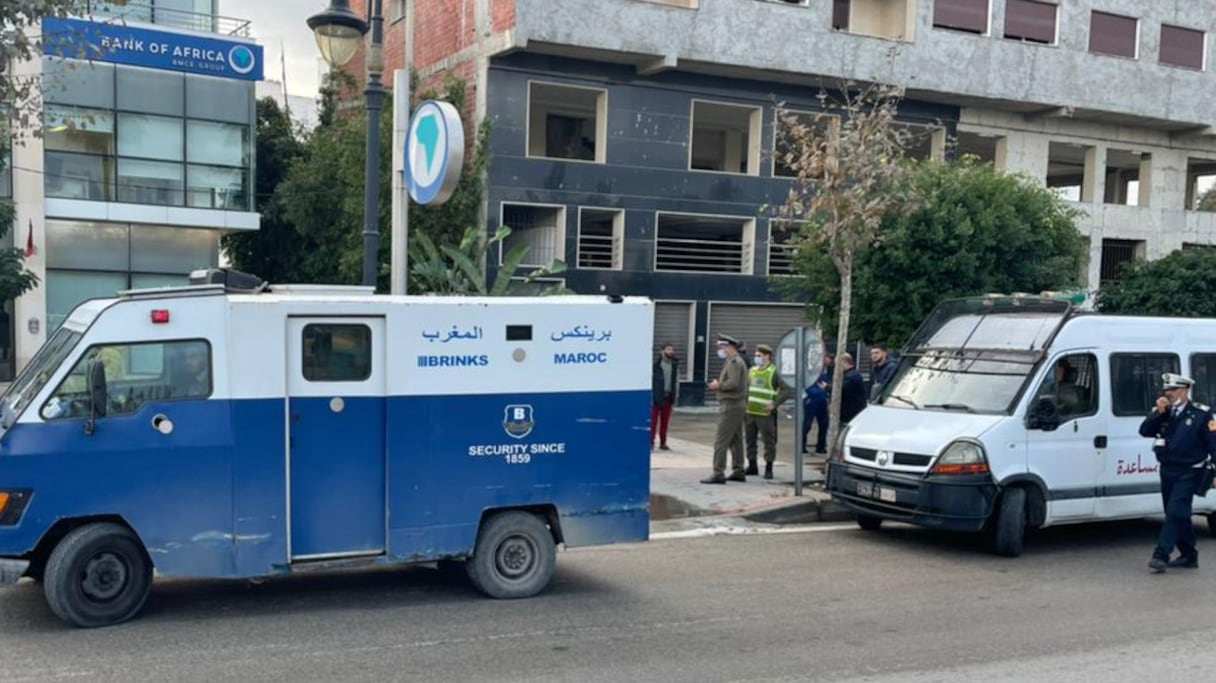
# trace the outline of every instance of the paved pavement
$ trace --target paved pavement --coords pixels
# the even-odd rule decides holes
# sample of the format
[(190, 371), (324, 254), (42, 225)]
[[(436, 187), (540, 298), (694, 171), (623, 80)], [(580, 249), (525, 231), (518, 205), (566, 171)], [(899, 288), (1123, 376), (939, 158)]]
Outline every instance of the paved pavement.
[[(665, 529), (723, 523), (723, 518), (738, 518), (749, 522), (772, 523), (801, 523), (852, 519), (852, 515), (833, 503), (822, 487), (822, 456), (804, 458), (802, 494), (795, 495), (794, 420), (783, 413), (779, 422), (777, 456), (772, 481), (751, 475), (745, 483), (729, 482), (725, 485), (704, 485), (699, 481), (712, 473), (713, 442), (718, 415), (710, 409), (677, 409), (670, 424), (668, 443), (671, 451), (653, 450), (651, 461), (652, 522)], [(761, 473), (763, 469), (763, 448), (761, 444), (758, 457)]]

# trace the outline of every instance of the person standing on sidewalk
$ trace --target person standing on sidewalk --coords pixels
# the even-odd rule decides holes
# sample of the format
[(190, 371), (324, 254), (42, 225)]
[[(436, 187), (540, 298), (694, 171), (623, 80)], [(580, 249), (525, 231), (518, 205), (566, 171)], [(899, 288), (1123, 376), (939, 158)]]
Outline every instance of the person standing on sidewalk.
[(865, 390), (864, 381), (860, 373), (856, 368), (853, 356), (847, 352), (839, 355), (838, 359), (843, 365), (844, 370), (843, 385), (841, 389), (841, 424), (847, 424), (868, 406)]
[(870, 401), (876, 400), (882, 390), (894, 375), (897, 364), (895, 360), (890, 358), (888, 348), (882, 344), (876, 344), (870, 350), (870, 356), (872, 364), (873, 377), (871, 386)]
[(758, 475), (757, 452), (757, 435), (763, 443), (765, 462), (764, 479), (772, 479), (772, 471), (776, 451), (778, 424), (776, 408), (792, 396), (792, 390), (782, 379), (773, 363), (773, 350), (769, 345), (761, 344), (756, 346), (756, 353), (749, 377), (748, 399), (745, 418), (748, 466), (745, 475)]
[(652, 375), (652, 404), (650, 434), (652, 451), (655, 446), (656, 428), (659, 436), (659, 449), (665, 451), (670, 450), (667, 444), (668, 428), (675, 402), (678, 389), (679, 367), (679, 359), (672, 344), (665, 344), (654, 364)]
[(831, 355), (825, 354), (821, 372), (815, 383), (806, 388), (804, 399), (803, 448), (805, 453), (809, 448), (808, 436), (813, 423), (817, 431), (814, 452), (821, 455), (826, 454), (826, 440), (829, 424), (829, 411), (833, 366), (833, 360)]
[[(1167, 372), (1163, 377), (1163, 396), (1157, 398), (1154, 409), (1142, 423), (1139, 430), (1141, 436), (1153, 438), (1153, 450), (1160, 464), (1159, 477), (1165, 519), (1148, 565), (1152, 573), (1163, 573), (1169, 567), (1198, 568), (1197, 537), (1192, 523), (1193, 503), (1207, 458), (1216, 453), (1216, 420), (1207, 406), (1189, 401), (1189, 389), (1194, 383), (1191, 378)], [(1176, 546), (1181, 554), (1171, 561), (1170, 555)]]
[[(706, 484), (724, 484), (728, 481), (746, 481), (742, 433), (747, 404), (748, 388), (748, 375), (745, 363), (738, 353), (739, 340), (721, 333), (718, 337), (718, 354), (725, 362), (718, 378), (709, 382), (708, 389), (716, 392), (719, 404), (719, 417), (715, 439), (713, 461), (713, 474), (700, 482)], [(732, 472), (729, 478), (725, 476), (726, 456), (728, 448), (732, 459)]]

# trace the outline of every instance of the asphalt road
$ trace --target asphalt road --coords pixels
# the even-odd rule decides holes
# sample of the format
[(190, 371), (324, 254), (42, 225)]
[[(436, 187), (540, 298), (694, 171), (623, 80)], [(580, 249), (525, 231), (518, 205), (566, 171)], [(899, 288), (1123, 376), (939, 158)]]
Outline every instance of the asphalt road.
[(39, 587), (26, 581), (0, 594), (0, 681), (284, 681), (748, 681), (1111, 681), (1174, 680), (1208, 675), (1216, 658), (1209, 636), (1216, 628), (1216, 539), (1201, 540), (1202, 568), (1151, 577), (1145, 568), (1157, 524), (1138, 522), (1045, 531), (1033, 537), (1023, 558), (992, 557), (975, 541), (906, 527), (865, 533), (849, 525), (821, 526), (809, 532), (665, 539), (637, 545), (559, 552), (557, 579), (546, 594), (520, 602), (484, 599), (463, 581), (429, 568), (291, 577), (261, 583), (159, 581), (144, 614), (128, 624), (94, 631), (64, 627), (45, 607)]

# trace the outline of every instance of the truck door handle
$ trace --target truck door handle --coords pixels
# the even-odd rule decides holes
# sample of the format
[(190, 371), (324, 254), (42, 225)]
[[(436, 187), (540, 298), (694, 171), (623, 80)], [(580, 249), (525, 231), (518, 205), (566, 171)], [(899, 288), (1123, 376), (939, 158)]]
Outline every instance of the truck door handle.
[(1099, 449), (1103, 449), (1107, 447), (1107, 436), (1104, 435), (1094, 436), (1094, 447)]

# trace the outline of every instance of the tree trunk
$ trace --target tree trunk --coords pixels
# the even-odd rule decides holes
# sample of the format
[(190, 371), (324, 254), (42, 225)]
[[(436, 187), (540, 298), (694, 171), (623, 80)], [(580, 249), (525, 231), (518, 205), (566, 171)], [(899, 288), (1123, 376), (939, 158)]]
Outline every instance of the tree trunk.
[(841, 354), (847, 352), (849, 322), (851, 307), (851, 297), (853, 258), (851, 252), (840, 262), (840, 308), (838, 320), (836, 354), (834, 358), (831, 400), (829, 407), (829, 426), (827, 444), (830, 458), (833, 454), (833, 448), (840, 430), (840, 420), (844, 383), (844, 369), (840, 359)]

